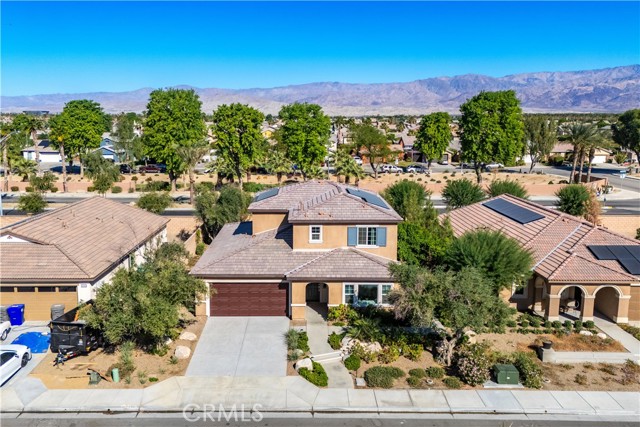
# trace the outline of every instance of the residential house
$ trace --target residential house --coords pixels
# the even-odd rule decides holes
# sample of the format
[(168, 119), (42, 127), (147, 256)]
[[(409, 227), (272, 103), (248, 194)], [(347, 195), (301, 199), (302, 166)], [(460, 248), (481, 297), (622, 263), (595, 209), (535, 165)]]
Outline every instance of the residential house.
[(0, 293), (2, 305), (25, 304), (25, 316), (27, 320), (49, 320), (52, 304), (64, 304), (67, 310), (79, 303), (94, 298), (99, 287), (110, 280), (116, 270), (143, 262), (145, 253), (166, 240), (166, 229), (167, 219), (144, 210), (100, 197), (93, 197), (27, 219), (0, 229)]
[(315, 303), (328, 308), (342, 304), (386, 304), (387, 296), (394, 283), (387, 266), (397, 260), (397, 225), (402, 219), (384, 200), (374, 193), (328, 181), (310, 181), (264, 191), (257, 194), (249, 207), (250, 221), (225, 225), (190, 273), (203, 279), (215, 292), (203, 302), (205, 313), (212, 316), (289, 316), (295, 320), (304, 320), (306, 304)]
[[(559, 156), (563, 157), (567, 159), (572, 156), (574, 148), (572, 144), (564, 142), (559, 142), (555, 144), (550, 153), (551, 158)], [(606, 149), (601, 148), (597, 148), (594, 155), (593, 164), (601, 164), (606, 163), (610, 159), (613, 154), (613, 151)], [(585, 163), (589, 162), (588, 161), (588, 157), (585, 157)], [(527, 161), (525, 157), (525, 163)], [(529, 159), (528, 163), (530, 163)]]
[(576, 217), (509, 195), (503, 195), (451, 211), (445, 215), (450, 221), (456, 236), (478, 229), (498, 230), (517, 241), (534, 255), (533, 275), (524, 287), (511, 289), (503, 295), (514, 306), (521, 310), (534, 310), (550, 320), (558, 320), (561, 312), (566, 312), (584, 320), (592, 320), (596, 312), (618, 323), (640, 323), (640, 242), (620, 235)]
[[(58, 150), (51, 147), (50, 140), (43, 140), (38, 142), (39, 159), (41, 163), (58, 163), (62, 162), (60, 154)], [(25, 159), (31, 160), (35, 161), (36, 157), (35, 152), (35, 146), (31, 146), (22, 150), (22, 154)]]
[(115, 146), (114, 140), (109, 137), (103, 137), (103, 139), (101, 140), (99, 149), (101, 153), (103, 158), (110, 160), (116, 163), (120, 163), (122, 160), (122, 153), (118, 152)]

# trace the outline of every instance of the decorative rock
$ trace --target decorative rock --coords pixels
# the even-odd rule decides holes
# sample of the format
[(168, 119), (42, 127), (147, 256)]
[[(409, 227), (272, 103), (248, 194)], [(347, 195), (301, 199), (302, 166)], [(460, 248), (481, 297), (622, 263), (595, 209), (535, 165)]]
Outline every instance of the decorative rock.
[(366, 387), (367, 385), (365, 380), (364, 379), (364, 378), (357, 377), (355, 380), (356, 386), (359, 387)]
[(311, 371), (313, 370), (313, 366), (312, 361), (310, 358), (305, 358), (295, 363), (294, 368), (297, 371), (302, 368), (305, 368)]
[(374, 342), (364, 346), (364, 349), (369, 352), (373, 353), (377, 353), (382, 351), (382, 345), (378, 342)]
[(198, 338), (197, 337), (194, 333), (185, 331), (179, 337), (180, 340), (194, 341)]
[(295, 357), (299, 359), (304, 353), (303, 351), (299, 349), (296, 349), (292, 351), (292, 353)]
[(165, 346), (168, 346), (174, 341), (170, 338), (166, 338), (165, 342), (164, 343)]
[(597, 336), (602, 339), (606, 339), (607, 337), (608, 336), (604, 333), (600, 332), (601, 333), (597, 333)]
[(177, 359), (186, 359), (190, 357), (191, 351), (189, 347), (183, 346), (177, 346), (175, 350), (174, 355)]
[(579, 332), (581, 335), (589, 336), (591, 336), (594, 334), (590, 331), (586, 330), (583, 330)]
[(468, 331), (466, 331), (465, 334), (468, 338), (468, 343), (471, 344), (475, 344), (477, 340), (476, 338), (477, 334), (474, 331), (470, 330)]

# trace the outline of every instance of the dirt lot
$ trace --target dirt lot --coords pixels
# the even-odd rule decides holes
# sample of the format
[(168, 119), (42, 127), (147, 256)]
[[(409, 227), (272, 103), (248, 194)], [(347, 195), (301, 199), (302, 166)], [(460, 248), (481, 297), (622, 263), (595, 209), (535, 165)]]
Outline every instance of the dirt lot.
[[(156, 383), (149, 380), (156, 377), (158, 382), (173, 376), (183, 375), (191, 359), (178, 360), (175, 364), (169, 362), (177, 345), (189, 347), (193, 353), (198, 341), (175, 340), (170, 344), (168, 352), (163, 356), (149, 354), (139, 350), (134, 350), (134, 361), (136, 368), (129, 381), (123, 377), (119, 383), (112, 383), (109, 368), (118, 362), (119, 352), (109, 352), (102, 348), (85, 356), (81, 356), (68, 361), (62, 366), (53, 367), (55, 354), (49, 352), (44, 359), (33, 371), (31, 375), (42, 380), (47, 387), (53, 389), (108, 388), (143, 388)], [(206, 321), (206, 317), (198, 317), (195, 322), (187, 326), (184, 331), (192, 332), (199, 337)], [(89, 370), (96, 370), (103, 376), (103, 380), (97, 385), (89, 387), (88, 380)]]
[(491, 345), (491, 349), (505, 353), (509, 353), (515, 351), (525, 351), (529, 350), (531, 346), (539, 346), (544, 341), (552, 341), (554, 349), (560, 351), (595, 351), (618, 352), (625, 352), (626, 350), (618, 341), (612, 340), (603, 340), (595, 336), (589, 337), (577, 334), (572, 334), (568, 336), (525, 334), (510, 333), (502, 334), (488, 333), (476, 335), (477, 342), (488, 341)]

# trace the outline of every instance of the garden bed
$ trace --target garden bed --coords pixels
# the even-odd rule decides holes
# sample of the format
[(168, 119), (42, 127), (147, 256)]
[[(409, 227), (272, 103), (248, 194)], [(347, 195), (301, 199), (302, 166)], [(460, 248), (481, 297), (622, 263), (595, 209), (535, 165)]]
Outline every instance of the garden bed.
[[(176, 340), (168, 344), (166, 354), (160, 355), (147, 353), (139, 349), (133, 349), (133, 361), (135, 365), (135, 371), (127, 378), (123, 377), (118, 384), (111, 381), (110, 368), (120, 361), (120, 350), (112, 352), (105, 348), (101, 348), (86, 355), (77, 357), (67, 361), (64, 365), (54, 367), (53, 363), (56, 355), (50, 352), (45, 357), (43, 361), (34, 369), (30, 375), (39, 379), (50, 389), (117, 388), (132, 389), (143, 388), (174, 376), (184, 375), (191, 358), (185, 359), (172, 359), (176, 346), (185, 346), (190, 348), (192, 357), (207, 318), (202, 316), (196, 318), (194, 322), (188, 325), (182, 332), (192, 332), (199, 338), (194, 341)], [(89, 386), (89, 370), (94, 370), (98, 372), (105, 378), (96, 385)]]
[(493, 350), (501, 352), (508, 353), (515, 351), (526, 351), (532, 348), (541, 346), (543, 341), (552, 341), (554, 350), (558, 351), (613, 352), (626, 352), (626, 349), (617, 341), (610, 338), (602, 339), (596, 336), (587, 336), (574, 333), (570, 335), (538, 334), (521, 334), (512, 332), (503, 334), (493, 333), (480, 334), (476, 336), (477, 342), (481, 342), (485, 341), (489, 342)]

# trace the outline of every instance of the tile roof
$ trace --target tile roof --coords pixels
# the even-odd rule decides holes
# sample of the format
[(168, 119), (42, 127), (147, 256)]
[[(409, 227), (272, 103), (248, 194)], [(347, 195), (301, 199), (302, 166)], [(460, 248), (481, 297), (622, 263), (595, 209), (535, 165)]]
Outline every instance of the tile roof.
[(310, 278), (318, 280), (340, 279), (349, 280), (376, 280), (387, 281), (391, 279), (386, 265), (393, 261), (354, 249), (341, 249), (310, 251), (294, 251), (292, 247), (292, 226), (288, 225), (276, 230), (271, 230), (252, 236), (247, 223), (232, 223), (224, 226), (207, 250), (192, 269), (191, 274), (201, 277), (231, 279), (244, 278), (305, 279)]
[(552, 282), (607, 283), (631, 283), (640, 281), (640, 277), (629, 274), (617, 261), (598, 260), (587, 247), (593, 245), (640, 245), (638, 241), (624, 237), (601, 227), (595, 226), (584, 220), (510, 195), (502, 195), (497, 197), (540, 214), (544, 218), (522, 225), (488, 208), (481, 202), (454, 210), (444, 215), (449, 218), (455, 234), (459, 236), (466, 232), (480, 228), (498, 230), (515, 239), (526, 249), (530, 250), (534, 258), (534, 272)]
[[(356, 188), (329, 181), (310, 181), (281, 187), (276, 195), (257, 201), (252, 202), (249, 207), (249, 212), (289, 212), (288, 221), (293, 223), (310, 221), (317, 222), (349, 222), (358, 221), (364, 223), (398, 223), (403, 219), (380, 197), (386, 208), (377, 206), (347, 192), (348, 188)], [(379, 197), (374, 193), (361, 189), (357, 190)], [(256, 194), (258, 198), (261, 193)]]
[[(0, 229), (0, 235), (12, 235), (30, 243), (2, 243), (0, 262), (0, 279), (5, 280), (13, 279), (17, 280), (40, 279), (50, 278), (88, 280), (96, 278), (140, 245), (159, 232), (166, 226), (167, 219), (138, 208), (100, 197), (92, 197), (25, 220)], [(33, 259), (27, 263), (35, 264), (35, 268), (23, 267), (23, 263), (14, 263), (19, 259)]]

